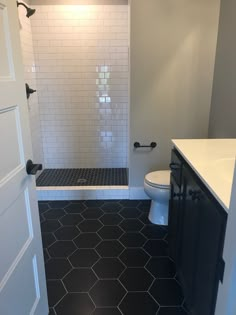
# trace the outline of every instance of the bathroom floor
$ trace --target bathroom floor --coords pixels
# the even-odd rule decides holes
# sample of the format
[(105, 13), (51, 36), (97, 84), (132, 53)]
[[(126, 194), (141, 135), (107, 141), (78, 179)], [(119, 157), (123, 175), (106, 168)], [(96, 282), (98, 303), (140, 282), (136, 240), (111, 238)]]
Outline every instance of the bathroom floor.
[(187, 313), (183, 306), (184, 302), (181, 288), (175, 277), (175, 267), (167, 252), (167, 228), (150, 224), (148, 220), (149, 201), (126, 200), (114, 201), (88, 200), (90, 201), (61, 201), (39, 202), (42, 235), (44, 251), (46, 273), (50, 311), (50, 315), (153, 315), (186, 315)]
[(128, 185), (128, 170), (125, 168), (80, 168), (78, 169), (44, 169), (36, 181), (37, 186), (104, 186), (108, 186), (112, 185), (119, 186)]

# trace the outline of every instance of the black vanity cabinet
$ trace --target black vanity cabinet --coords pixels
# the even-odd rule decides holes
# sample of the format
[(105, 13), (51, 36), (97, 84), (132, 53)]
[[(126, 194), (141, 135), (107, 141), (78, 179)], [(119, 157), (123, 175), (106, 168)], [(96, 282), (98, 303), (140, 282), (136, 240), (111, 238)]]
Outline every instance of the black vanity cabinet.
[(171, 164), (170, 162), (171, 174), (171, 181), (170, 179), (171, 187), (171, 196), (169, 206), (168, 236), (169, 250), (169, 255), (177, 264), (179, 249), (179, 239), (181, 230), (180, 225), (181, 221), (180, 221), (182, 210), (182, 194), (183, 196), (182, 187), (182, 166), (183, 164), (180, 156), (177, 151), (172, 151)]
[[(171, 185), (171, 193), (169, 222), (173, 222), (172, 216), (174, 211), (176, 224), (175, 229), (177, 237), (174, 242), (170, 237), (170, 249), (175, 246), (176, 257), (172, 256), (176, 263), (177, 269), (177, 274), (182, 285), (187, 305), (192, 315), (214, 315), (215, 306), (217, 295), (219, 281), (222, 280), (224, 266), (222, 257), (227, 214), (198, 177), (185, 161), (180, 157), (182, 165), (180, 192), (178, 204), (179, 204), (178, 215), (175, 203), (176, 198), (174, 185)], [(172, 235), (172, 225), (170, 225), (170, 235)]]

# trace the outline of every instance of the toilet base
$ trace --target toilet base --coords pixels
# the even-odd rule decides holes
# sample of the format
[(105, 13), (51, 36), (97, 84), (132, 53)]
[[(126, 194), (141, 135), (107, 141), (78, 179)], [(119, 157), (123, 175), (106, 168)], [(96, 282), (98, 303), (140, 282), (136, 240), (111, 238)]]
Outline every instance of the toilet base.
[(152, 200), (148, 218), (149, 218), (150, 222), (154, 224), (163, 225), (168, 225), (168, 209), (169, 211), (168, 203), (166, 204), (161, 204), (157, 202)]

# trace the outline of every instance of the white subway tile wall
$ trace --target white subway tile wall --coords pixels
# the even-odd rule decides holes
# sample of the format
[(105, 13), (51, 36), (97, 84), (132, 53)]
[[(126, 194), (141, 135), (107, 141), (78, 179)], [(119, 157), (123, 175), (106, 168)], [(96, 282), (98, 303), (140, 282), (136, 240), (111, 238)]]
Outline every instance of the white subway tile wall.
[(40, 118), (45, 168), (84, 168), (127, 167), (128, 143), (128, 77), (129, 73), (128, 56), (128, 6), (110, 5), (39, 5), (34, 7), (37, 11), (31, 18), (32, 31), (36, 65), (37, 86), (40, 111)]
[[(20, 34), (22, 55), (24, 68), (24, 76), (25, 82), (29, 84), (30, 87), (37, 90), (36, 74), (35, 69), (35, 62), (33, 44), (31, 28), (30, 20), (25, 16), (26, 14), (25, 8), (19, 5), (18, 10), (19, 14), (20, 30)], [(43, 159), (42, 140), (40, 126), (40, 119), (39, 110), (38, 97), (37, 92), (31, 95), (28, 101), (28, 105), (29, 115), (31, 134), (33, 154), (32, 159), (37, 163), (44, 163)]]

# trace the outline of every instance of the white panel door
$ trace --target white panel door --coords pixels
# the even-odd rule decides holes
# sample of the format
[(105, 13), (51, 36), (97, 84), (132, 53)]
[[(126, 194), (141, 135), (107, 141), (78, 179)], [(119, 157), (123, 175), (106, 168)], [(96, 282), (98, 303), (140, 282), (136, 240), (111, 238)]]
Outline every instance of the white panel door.
[(0, 0), (0, 315), (48, 315), (48, 307), (45, 276), (38, 210), (35, 187), (35, 180), (33, 176), (27, 174), (25, 169), (26, 161), (32, 157), (27, 105), (24, 85), (19, 33), (19, 23), (16, 4), (15, 0)]

